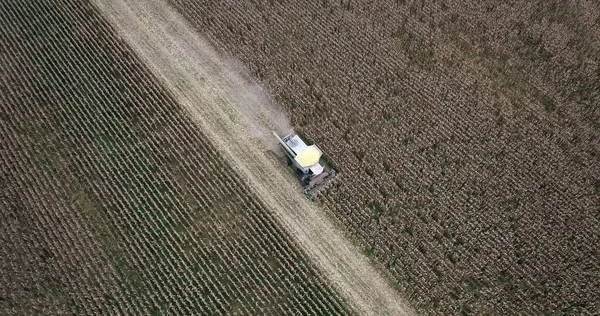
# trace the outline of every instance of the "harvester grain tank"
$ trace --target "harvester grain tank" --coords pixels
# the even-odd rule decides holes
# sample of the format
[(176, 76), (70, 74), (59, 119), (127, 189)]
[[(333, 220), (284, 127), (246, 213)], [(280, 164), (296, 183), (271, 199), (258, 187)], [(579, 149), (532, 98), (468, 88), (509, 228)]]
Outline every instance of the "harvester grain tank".
[(309, 196), (324, 186), (331, 176), (335, 175), (335, 170), (324, 164), (323, 153), (316, 145), (308, 145), (301, 139), (299, 135), (292, 133), (282, 138), (278, 136), (273, 130), (273, 134), (277, 139), (286, 156), (287, 165), (292, 165), (300, 181), (304, 187), (304, 193)]

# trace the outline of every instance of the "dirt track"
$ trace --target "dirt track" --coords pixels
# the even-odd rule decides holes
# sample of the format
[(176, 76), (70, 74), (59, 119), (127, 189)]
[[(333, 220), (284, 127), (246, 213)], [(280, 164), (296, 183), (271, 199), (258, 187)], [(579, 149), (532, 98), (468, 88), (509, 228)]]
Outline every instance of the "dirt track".
[[(282, 223), (294, 238), (355, 308), (365, 314), (380, 315), (406, 315), (415, 313), (376, 271), (356, 247), (343, 237), (342, 232), (332, 225), (322, 211), (304, 197), (296, 181), (268, 151), (264, 143), (255, 137), (251, 126), (246, 124), (242, 116), (244, 105), (240, 102), (249, 95), (240, 90), (250, 86), (241, 76), (232, 71), (229, 63), (223, 61), (207, 42), (189, 26), (187, 21), (161, 0), (140, 1), (95, 1), (98, 8), (111, 22), (125, 41), (132, 47), (154, 73), (192, 115), (199, 125), (212, 139), (218, 149)], [(277, 123), (270, 120), (266, 106), (261, 109), (266, 115), (257, 115), (264, 120), (263, 125), (277, 127)]]

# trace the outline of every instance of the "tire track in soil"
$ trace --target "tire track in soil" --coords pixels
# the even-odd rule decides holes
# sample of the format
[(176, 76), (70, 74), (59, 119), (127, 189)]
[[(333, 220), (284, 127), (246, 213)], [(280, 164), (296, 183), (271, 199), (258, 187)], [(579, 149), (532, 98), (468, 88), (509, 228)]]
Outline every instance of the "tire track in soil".
[[(277, 218), (287, 231), (346, 299), (351, 306), (361, 313), (369, 315), (413, 315), (414, 311), (373, 267), (357, 248), (346, 239), (341, 231), (332, 224), (324, 212), (305, 198), (297, 181), (273, 155), (266, 149), (265, 144), (253, 136), (251, 124), (244, 123), (242, 88), (250, 86), (241, 76), (230, 69), (230, 65), (197, 33), (193, 27), (168, 4), (160, 0), (137, 1), (133, 0), (94, 0), (95, 4), (102, 14), (109, 20), (123, 40), (133, 49), (211, 139), (221, 154)], [(261, 124), (273, 126), (274, 122), (263, 116)], [(263, 108), (256, 110), (269, 111)]]

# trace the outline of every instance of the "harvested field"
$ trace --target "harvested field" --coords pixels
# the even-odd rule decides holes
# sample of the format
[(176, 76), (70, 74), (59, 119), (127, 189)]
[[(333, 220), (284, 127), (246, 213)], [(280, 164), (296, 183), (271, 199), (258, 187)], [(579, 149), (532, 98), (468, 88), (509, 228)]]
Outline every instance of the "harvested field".
[(361, 254), (360, 250), (352, 246), (324, 215), (323, 211), (316, 207), (302, 195), (296, 178), (289, 175), (272, 151), (268, 141), (260, 137), (260, 130), (264, 131), (269, 140), (276, 143), (268, 129), (286, 130), (286, 126), (278, 123), (280, 119), (273, 107), (254, 84), (245, 80), (227, 59), (217, 53), (194, 30), (192, 26), (163, 0), (136, 1), (108, 0), (95, 3), (156, 76), (162, 79), (164, 84), (199, 124), (230, 164), (282, 224), (285, 229), (307, 253), (309, 257), (357, 311), (372, 315), (404, 315), (414, 313)]
[(119, 39), (113, 29), (91, 4), (77, 1), (3, 1), (0, 5), (0, 169), (0, 257), (0, 315), (110, 314), (148, 315), (153, 314), (241, 314), (245, 315), (352, 314), (352, 310), (261, 201), (243, 182), (188, 113), (156, 79), (130, 48)]
[(258, 81), (264, 82), (273, 98), (287, 110), (296, 129), (320, 146), (340, 170), (338, 185), (321, 196), (321, 202), (382, 270), (423, 314), (596, 314), (600, 309), (600, 237), (600, 42), (599, 4), (592, 1), (517, 1), (507, 4), (496, 1), (377, 1), (208, 1), (170, 0), (184, 16), (219, 47), (245, 63)]

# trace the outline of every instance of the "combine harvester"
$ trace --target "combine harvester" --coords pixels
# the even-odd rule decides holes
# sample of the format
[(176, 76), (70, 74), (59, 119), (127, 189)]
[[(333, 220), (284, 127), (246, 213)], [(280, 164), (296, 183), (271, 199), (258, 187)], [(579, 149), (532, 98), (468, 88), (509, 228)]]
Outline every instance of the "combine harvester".
[(295, 172), (304, 188), (304, 194), (311, 200), (331, 179), (336, 174), (335, 170), (328, 166), (323, 157), (320, 149), (315, 145), (307, 146), (305, 142), (296, 134), (292, 133), (282, 138), (278, 136), (273, 130), (273, 134), (277, 139), (286, 156), (286, 161), (288, 166), (293, 165)]

